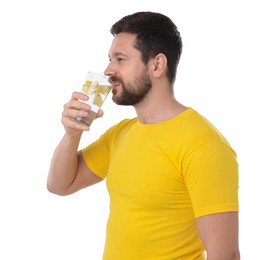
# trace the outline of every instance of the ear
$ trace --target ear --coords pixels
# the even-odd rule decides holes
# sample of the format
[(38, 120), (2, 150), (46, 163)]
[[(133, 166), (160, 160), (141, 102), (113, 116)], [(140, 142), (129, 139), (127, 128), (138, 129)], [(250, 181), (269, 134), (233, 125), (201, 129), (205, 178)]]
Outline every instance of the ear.
[(165, 75), (167, 68), (167, 58), (164, 54), (160, 53), (156, 56), (156, 57), (152, 59), (151, 67), (152, 69), (153, 76), (156, 78), (163, 77), (161, 76)]

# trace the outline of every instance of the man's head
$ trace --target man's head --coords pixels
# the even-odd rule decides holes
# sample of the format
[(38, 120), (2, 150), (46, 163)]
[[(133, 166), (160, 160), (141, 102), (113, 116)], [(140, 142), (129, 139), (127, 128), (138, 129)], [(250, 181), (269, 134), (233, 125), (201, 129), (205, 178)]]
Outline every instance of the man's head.
[(182, 50), (182, 42), (179, 31), (178, 31), (176, 26), (171, 20), (171, 19), (159, 13), (149, 12), (139, 12), (124, 17), (113, 25), (111, 28), (111, 33), (115, 36), (122, 32), (134, 34), (136, 35), (134, 46), (136, 49), (140, 51), (143, 62), (147, 64), (150, 59), (161, 53), (165, 55), (167, 59), (167, 78), (172, 86), (176, 77), (177, 66), (179, 62)]

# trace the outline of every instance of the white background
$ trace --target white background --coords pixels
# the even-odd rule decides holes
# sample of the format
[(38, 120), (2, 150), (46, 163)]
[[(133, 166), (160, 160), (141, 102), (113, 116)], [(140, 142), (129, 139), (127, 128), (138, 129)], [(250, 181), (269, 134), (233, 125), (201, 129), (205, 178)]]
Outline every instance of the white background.
[[(107, 54), (112, 40), (109, 30), (111, 25), (123, 16), (138, 11), (157, 11), (168, 15), (176, 23), (183, 38), (184, 47), (175, 87), (176, 98), (181, 102), (196, 109), (214, 123), (227, 138), (237, 153), (240, 167), (240, 248), (243, 259), (280, 259), (277, 253), (279, 246), (279, 211), (280, 137), (279, 117), (280, 57), (280, 10), (277, 1), (155, 1), (110, 1), (10, 0), (0, 2), (0, 61), (1, 111), (0, 234), (0, 259), (58, 260), (69, 259), (98, 260), (102, 257), (109, 204), (105, 182), (66, 197), (61, 197), (48, 193), (45, 185), (52, 153), (63, 134), (63, 129), (60, 120), (63, 104), (68, 101), (73, 90), (79, 90), (87, 70), (103, 72), (108, 62)], [(133, 108), (116, 106), (109, 97), (104, 106), (105, 116), (94, 123), (90, 132), (83, 135), (81, 148), (95, 139), (108, 127), (124, 118), (134, 116)]]

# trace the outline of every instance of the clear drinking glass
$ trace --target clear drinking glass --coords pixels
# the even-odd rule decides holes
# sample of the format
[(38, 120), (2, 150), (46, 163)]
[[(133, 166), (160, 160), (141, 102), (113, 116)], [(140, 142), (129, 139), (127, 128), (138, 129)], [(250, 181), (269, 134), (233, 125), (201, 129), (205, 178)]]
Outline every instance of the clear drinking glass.
[(91, 110), (89, 111), (89, 115), (86, 117), (81, 117), (77, 118), (77, 120), (89, 126), (91, 125), (92, 121), (96, 118), (96, 114), (103, 104), (106, 98), (110, 92), (112, 88), (112, 86), (108, 78), (103, 75), (100, 74), (95, 72), (87, 72), (84, 83), (81, 90), (84, 94), (88, 95), (89, 99), (86, 101), (81, 101), (83, 102), (90, 105), (91, 106)]

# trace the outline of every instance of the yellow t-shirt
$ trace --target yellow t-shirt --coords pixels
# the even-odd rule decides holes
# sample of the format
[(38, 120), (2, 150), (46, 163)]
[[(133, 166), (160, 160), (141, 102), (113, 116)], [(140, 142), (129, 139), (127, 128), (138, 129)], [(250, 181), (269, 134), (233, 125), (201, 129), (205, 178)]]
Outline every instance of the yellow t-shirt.
[(107, 226), (107, 234), (103, 260), (181, 260), (204, 259), (204, 248), (199, 236), (194, 218), (209, 214), (231, 211), (238, 211), (238, 167), (235, 154), (229, 144), (213, 125), (193, 109), (190, 108), (172, 119), (156, 124), (141, 124), (137, 118), (124, 120), (111, 128), (98, 140), (83, 149), (83, 156), (89, 168), (97, 175), (103, 178), (107, 178), (107, 186), (110, 197), (110, 213)]

